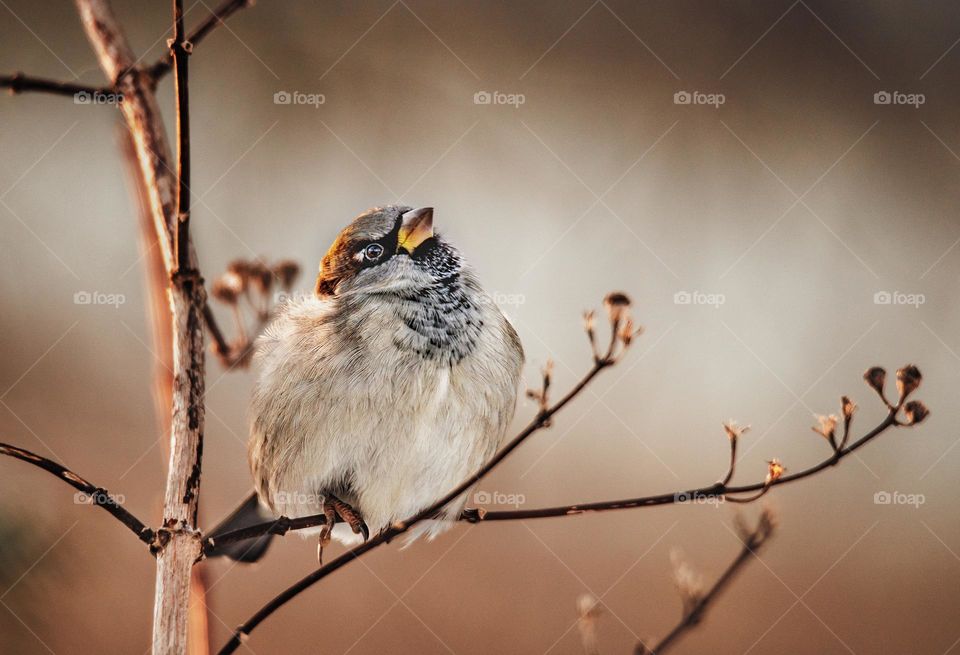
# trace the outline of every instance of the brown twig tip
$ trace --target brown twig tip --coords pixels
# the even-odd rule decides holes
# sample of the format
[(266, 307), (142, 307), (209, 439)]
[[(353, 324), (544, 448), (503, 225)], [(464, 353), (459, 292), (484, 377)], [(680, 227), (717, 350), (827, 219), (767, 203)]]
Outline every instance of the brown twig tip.
[(541, 388), (539, 390), (535, 389), (527, 389), (526, 394), (527, 397), (536, 401), (538, 405), (538, 416), (542, 418), (541, 424), (545, 427), (549, 427), (551, 423), (548, 415), (550, 407), (549, 398), (549, 392), (552, 381), (552, 377), (554, 364), (552, 359), (548, 359), (542, 370)]
[(928, 409), (922, 401), (915, 400), (907, 402), (904, 406), (904, 413), (907, 419), (906, 425), (909, 426), (916, 425), (922, 422), (930, 413)]
[(918, 368), (911, 364), (898, 370), (896, 375), (899, 397), (898, 404), (902, 404), (920, 385), (922, 380), (922, 376)]
[(736, 443), (743, 434), (749, 431), (751, 426), (748, 425), (744, 426), (740, 426), (737, 421), (730, 419), (722, 424), (727, 436), (731, 442)]
[(730, 449), (730, 457), (728, 469), (726, 475), (717, 483), (721, 487), (726, 487), (731, 481), (734, 476), (736, 463), (738, 439), (751, 428), (748, 426), (740, 426), (735, 420), (731, 419), (722, 424), (728, 438)]
[(835, 435), (837, 425), (839, 420), (836, 415), (831, 414), (829, 415), (815, 415), (818, 421), (818, 425), (811, 428), (814, 432), (824, 437), (830, 444), (834, 451), (838, 450), (838, 446)]
[(844, 418), (847, 421), (851, 420), (858, 407), (848, 396), (845, 395), (841, 397), (841, 411)]

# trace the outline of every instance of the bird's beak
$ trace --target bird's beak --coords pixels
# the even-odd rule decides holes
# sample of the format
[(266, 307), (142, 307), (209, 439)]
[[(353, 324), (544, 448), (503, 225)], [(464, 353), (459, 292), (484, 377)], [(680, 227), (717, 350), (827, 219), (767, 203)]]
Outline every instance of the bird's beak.
[(412, 255), (415, 249), (422, 243), (433, 236), (433, 207), (426, 207), (408, 211), (402, 215), (402, 222), (398, 236), (398, 250), (403, 249)]

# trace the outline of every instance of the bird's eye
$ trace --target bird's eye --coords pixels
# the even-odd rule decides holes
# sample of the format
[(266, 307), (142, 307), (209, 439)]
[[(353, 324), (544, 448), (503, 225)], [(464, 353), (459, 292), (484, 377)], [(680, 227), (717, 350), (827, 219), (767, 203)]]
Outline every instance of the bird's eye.
[(363, 251), (365, 258), (369, 261), (374, 261), (378, 259), (383, 255), (384, 249), (381, 245), (376, 243), (373, 243), (366, 246)]

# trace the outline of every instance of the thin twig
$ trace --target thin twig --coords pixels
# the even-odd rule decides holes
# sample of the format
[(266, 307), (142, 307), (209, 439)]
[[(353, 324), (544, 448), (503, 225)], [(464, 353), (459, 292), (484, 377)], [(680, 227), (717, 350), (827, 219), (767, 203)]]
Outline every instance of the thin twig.
[(174, 59), (175, 78), (175, 92), (177, 107), (176, 119), (178, 164), (177, 173), (178, 182), (177, 203), (177, 227), (174, 240), (175, 259), (178, 271), (186, 271), (190, 268), (189, 255), (190, 183), (190, 139), (188, 65), (192, 44), (184, 39), (184, 13), (183, 0), (173, 0), (174, 24), (174, 36), (170, 43), (170, 56)]
[[(187, 36), (187, 41), (194, 45), (198, 44), (215, 28), (237, 11), (254, 4), (253, 0), (226, 0), (216, 7), (202, 23)], [(148, 68), (148, 72), (154, 80), (158, 80), (171, 71), (174, 65), (174, 58), (171, 53), (166, 53), (161, 59)]]
[(774, 528), (770, 515), (765, 512), (760, 518), (756, 527), (750, 533), (742, 535), (743, 545), (738, 555), (724, 571), (711, 588), (701, 595), (684, 614), (679, 623), (649, 651), (642, 643), (637, 644), (634, 655), (663, 655), (681, 637), (701, 621), (708, 607), (731, 582), (751, 558), (765, 543), (771, 535)]
[(0, 443), (0, 454), (12, 457), (31, 464), (51, 473), (82, 493), (88, 498), (90, 503), (102, 508), (132, 531), (140, 540), (147, 544), (153, 544), (155, 536), (154, 532), (135, 516), (120, 505), (110, 494), (106, 489), (94, 485), (82, 477), (60, 464), (30, 451), (4, 443)]
[(693, 498), (724, 497), (729, 500), (728, 494), (738, 494), (760, 492), (766, 488), (798, 481), (811, 476), (833, 466), (850, 454), (862, 447), (892, 426), (898, 425), (895, 411), (890, 411), (883, 421), (858, 440), (815, 465), (793, 474), (784, 476), (770, 482), (764, 481), (738, 486), (726, 486), (718, 483), (698, 488), (655, 495), (607, 501), (531, 509), (494, 511), (482, 511), (474, 509), (465, 511), (461, 518), (472, 523), (493, 521), (516, 520), (565, 516), (575, 514), (684, 503)]
[[(462, 513), (459, 520), (472, 523), (558, 517), (588, 513), (686, 503), (691, 499), (702, 499), (712, 497), (734, 500), (728, 494), (739, 494), (765, 491), (774, 486), (797, 481), (818, 473), (832, 466), (882, 433), (896, 424), (895, 413), (891, 412), (880, 424), (854, 443), (809, 468), (770, 482), (763, 481), (745, 485), (733, 486), (717, 483), (694, 489), (676, 491), (641, 497), (520, 510), (488, 510), (469, 508)], [(213, 539), (209, 537), (204, 541), (204, 549), (208, 554), (215, 552), (217, 547), (266, 534), (284, 535), (288, 532), (322, 525), (326, 522), (323, 513), (292, 519), (284, 517), (222, 534)], [(740, 498), (740, 502), (757, 500), (760, 495), (748, 499)]]
[(96, 87), (55, 80), (29, 76), (17, 71), (14, 75), (6, 76), (0, 76), (0, 88), (8, 88), (14, 94), (31, 91), (36, 91), (74, 97), (79, 93), (85, 93), (91, 96), (112, 93), (112, 89), (108, 87)]
[(204, 307), (204, 321), (215, 344), (215, 353), (223, 361), (228, 358), (231, 351), (231, 347), (227, 342), (208, 302)]

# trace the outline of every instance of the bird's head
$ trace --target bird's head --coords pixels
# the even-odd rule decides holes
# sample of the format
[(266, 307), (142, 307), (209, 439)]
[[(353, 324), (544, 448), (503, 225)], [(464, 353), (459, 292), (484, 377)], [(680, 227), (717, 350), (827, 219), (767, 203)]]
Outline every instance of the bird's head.
[(414, 209), (403, 206), (385, 206), (371, 209), (355, 218), (338, 236), (322, 260), (315, 290), (319, 297), (338, 296), (357, 293), (409, 293), (421, 290), (458, 275), (461, 267), (460, 258), (455, 249), (435, 235), (433, 229), (433, 208)]

